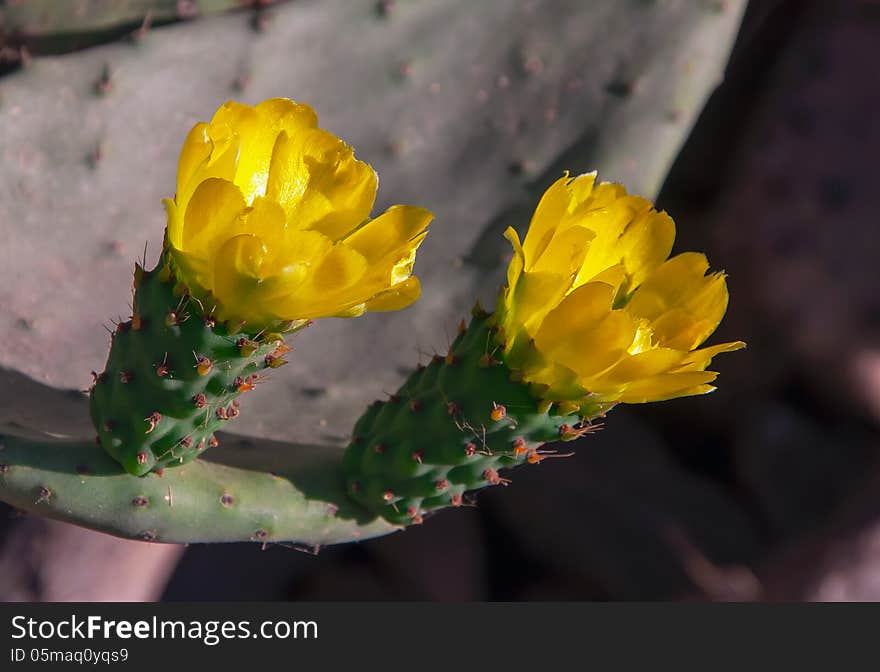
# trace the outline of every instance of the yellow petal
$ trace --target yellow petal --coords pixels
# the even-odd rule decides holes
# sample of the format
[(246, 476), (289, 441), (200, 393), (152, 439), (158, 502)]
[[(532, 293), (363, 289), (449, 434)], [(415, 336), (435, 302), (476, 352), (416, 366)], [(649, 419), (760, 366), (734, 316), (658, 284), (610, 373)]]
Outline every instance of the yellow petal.
[(684, 253), (670, 259), (653, 271), (633, 294), (626, 307), (627, 311), (636, 316), (651, 320), (656, 340), (662, 345), (689, 350), (703, 342), (715, 329), (726, 311), (728, 300), (726, 281), (723, 274), (704, 275), (708, 268), (708, 262), (702, 253)]
[(209, 132), (212, 137), (230, 134), (238, 139), (239, 145), (236, 168), (233, 181), (239, 187), (249, 204), (256, 195), (264, 195), (266, 182), (271, 154), (277, 132), (272, 126), (265, 124), (263, 116), (252, 107), (233, 101), (227, 101), (215, 114), (210, 124)]
[(362, 226), (343, 239), (345, 244), (361, 253), (370, 263), (374, 263), (396, 250), (407, 247), (410, 241), (419, 233), (426, 228), (433, 218), (432, 213), (422, 208), (403, 205), (395, 205), (374, 219), (368, 221)]
[(246, 206), (242, 194), (233, 183), (217, 178), (211, 178), (202, 182), (192, 195), (185, 212), (183, 228), (180, 238), (180, 246), (182, 250), (204, 259), (211, 259), (223, 243), (235, 234), (235, 222)]
[(592, 381), (590, 387), (592, 391), (600, 392), (609, 389), (616, 389), (626, 385), (631, 382), (650, 378), (660, 374), (669, 372), (681, 367), (688, 353), (677, 350), (665, 348), (654, 349), (623, 357), (616, 365)]
[(587, 253), (595, 234), (592, 230), (579, 226), (573, 226), (565, 230), (557, 233), (549, 242), (538, 260), (531, 264), (527, 263), (527, 271), (532, 272), (553, 272), (570, 276), (574, 278)]
[(562, 177), (555, 181), (544, 193), (532, 217), (523, 245), (527, 265), (527, 269), (540, 258), (549, 243), (559, 228), (569, 209), (572, 199), (572, 192), (571, 183), (577, 183), (577, 194), (582, 198), (586, 198), (596, 177), (595, 173), (583, 175), (570, 179), (567, 172)]
[(368, 217), (374, 203), (377, 185), (377, 176), (369, 165), (354, 158), (352, 149), (338, 138), (320, 129), (311, 129), (296, 136), (280, 133), (273, 149), (265, 194), (284, 208), (292, 225), (298, 228), (317, 230), (334, 240), (338, 240), (358, 226)]
[(627, 196), (617, 200), (602, 210), (592, 212), (583, 219), (583, 225), (595, 229), (596, 233), (575, 284), (581, 284), (595, 278), (605, 270), (617, 264), (622, 264), (629, 280), (627, 286), (631, 288), (639, 285), (647, 275), (665, 260), (671, 250), (675, 234), (674, 222), (667, 215), (650, 210), (650, 203), (635, 196)]
[(208, 135), (208, 123), (201, 122), (194, 125), (184, 141), (179, 158), (177, 174), (178, 193), (190, 183), (196, 171), (202, 164), (207, 162), (211, 154), (213, 144)]
[(278, 204), (263, 197), (257, 197), (251, 206), (238, 219), (234, 226), (234, 234), (250, 234), (260, 237), (267, 249), (267, 256), (264, 262), (262, 270), (263, 277), (274, 275), (290, 264), (292, 255), (297, 253), (301, 254), (299, 246), (291, 246), (284, 211)]
[(264, 244), (257, 236), (242, 234), (228, 240), (219, 249), (214, 260), (214, 278), (213, 287), (214, 293), (221, 306), (221, 315), (245, 315), (253, 312), (253, 295), (260, 285), (260, 270), (266, 251)]
[(518, 234), (512, 227), (508, 227), (504, 233), (504, 237), (509, 240), (513, 248), (513, 257), (508, 267), (507, 274), (507, 281), (508, 291), (505, 296), (508, 297), (513, 295), (521, 274), (524, 269), (525, 260), (524, 253)]
[(415, 302), (420, 297), (421, 289), (419, 278), (412, 276), (404, 281), (378, 294), (374, 297), (366, 302), (366, 309), (373, 312), (381, 311), (385, 312), (399, 310), (408, 306)]
[(589, 283), (573, 291), (553, 310), (548, 313), (535, 337), (535, 344), (543, 354), (577, 372), (584, 384), (589, 387), (587, 378), (610, 367), (624, 355), (632, 342), (638, 326), (625, 312), (611, 310), (614, 288), (602, 283)]
[(178, 165), (177, 191), (175, 201), (180, 209), (185, 212), (192, 194), (201, 182), (213, 178), (225, 179), (231, 182), (235, 175), (239, 149), (239, 138), (228, 129), (213, 129), (208, 125), (202, 123), (195, 126), (187, 137)]
[(664, 400), (708, 392), (713, 389), (706, 384), (714, 381), (718, 374), (714, 372), (704, 371), (702, 372), (689, 372), (662, 374), (651, 378), (637, 381), (628, 386), (620, 396), (619, 400), (624, 403), (644, 403)]
[(356, 283), (362, 278), (368, 267), (366, 259), (356, 251), (338, 242), (318, 264), (311, 275), (311, 287), (317, 293), (325, 292), (329, 294), (340, 289), (350, 287)]
[[(339, 314), (364, 301), (372, 296), (361, 281), (368, 267), (366, 261), (359, 253), (340, 244), (332, 246), (320, 260), (309, 262), (311, 266), (303, 282), (292, 292), (284, 296), (279, 296), (274, 301), (274, 310), (290, 319), (327, 317)], [(299, 232), (305, 234), (322, 235), (315, 232)]]
[(514, 337), (513, 328), (522, 329), (530, 335), (534, 335), (547, 313), (555, 307), (563, 298), (571, 283), (571, 278), (563, 275), (546, 273), (523, 273), (519, 280), (510, 300), (511, 307), (506, 316), (508, 323), (504, 325), (510, 336)]
[(255, 110), (263, 116), (264, 124), (272, 128), (274, 133), (277, 134), (283, 131), (289, 134), (293, 134), (301, 129), (316, 128), (318, 120), (316, 114), (311, 106), (284, 98), (271, 98), (263, 101), (255, 106)]
[(720, 344), (696, 350), (686, 354), (681, 363), (682, 369), (692, 369), (703, 370), (710, 364), (712, 359), (718, 354), (736, 351), (746, 347), (746, 343), (741, 341), (734, 341)]
[[(272, 251), (271, 272), (265, 279), (261, 291), (261, 297), (266, 301), (276, 301), (283, 302), (290, 301), (301, 309), (302, 302), (295, 300), (301, 288), (325, 257), (330, 253), (334, 246), (333, 242), (325, 236), (315, 231), (304, 231), (293, 229), (285, 231), (283, 246), (279, 251)], [(296, 312), (285, 319), (309, 318), (314, 316)], [(280, 314), (284, 314), (283, 309), (279, 308)]]

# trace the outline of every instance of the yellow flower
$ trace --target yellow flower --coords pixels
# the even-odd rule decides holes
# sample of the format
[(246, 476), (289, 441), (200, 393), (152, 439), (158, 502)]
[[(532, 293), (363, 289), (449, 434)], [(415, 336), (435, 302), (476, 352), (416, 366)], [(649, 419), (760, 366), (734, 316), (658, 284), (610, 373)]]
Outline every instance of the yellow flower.
[(433, 214), (420, 208), (398, 204), (370, 220), (378, 179), (370, 165), (355, 159), (352, 148), (330, 133), (317, 127), (317, 116), (309, 106), (284, 99), (269, 99), (253, 107), (230, 101), (219, 108), (210, 122), (195, 125), (185, 140), (179, 160), (176, 198), (165, 202), (168, 217), (166, 249), (181, 281), (209, 308), (216, 307), (218, 318), (246, 322), (251, 330), (277, 323), (332, 316), (349, 317), (366, 312), (402, 309), (416, 300), (421, 290), (417, 277), (411, 276), (415, 255)]
[(727, 308), (728, 294), (724, 273), (706, 274), (708, 263), (703, 254), (687, 252), (668, 259), (675, 235), (674, 221), (664, 212), (657, 212), (647, 199), (628, 194), (620, 184), (596, 183), (595, 173), (558, 179), (541, 198), (523, 243), (511, 227), (504, 233), (515, 249), (496, 316), (506, 363), (535, 388), (540, 397), (589, 414), (602, 411), (616, 403), (641, 403), (710, 392), (717, 373), (705, 370), (714, 355), (743, 348), (744, 342), (732, 342), (698, 349), (717, 327)]

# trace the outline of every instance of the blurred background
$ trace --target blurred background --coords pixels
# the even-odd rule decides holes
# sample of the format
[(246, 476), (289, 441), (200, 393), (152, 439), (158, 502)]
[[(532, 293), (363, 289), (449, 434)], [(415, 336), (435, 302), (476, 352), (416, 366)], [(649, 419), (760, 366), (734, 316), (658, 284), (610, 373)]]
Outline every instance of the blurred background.
[(310, 554), (291, 547), (250, 544), (175, 546), (130, 542), (0, 508), (0, 600), (880, 600), (880, 322), (878, 209), (871, 200), (880, 146), (880, 87), (874, 70), (880, 56), (880, 1), (756, 0), (458, 1), (61, 0), (4, 0), (0, 7), (0, 423), (63, 434), (90, 433), (81, 390), (107, 354), (102, 322), (126, 310), (131, 265), (147, 242), (155, 260), (165, 219), (158, 199), (173, 192), (175, 157), (186, 131), (230, 96), (250, 103), (279, 94), (315, 105), (323, 126), (351, 142), (380, 175), (379, 208), (396, 201), (425, 205), (438, 216), (416, 266), (426, 291), (418, 306), (398, 314), (324, 323), (297, 339), (297, 355), (236, 423), (235, 432), (291, 441), (340, 442), (365, 404), (395, 387), (420, 359), (440, 350), (476, 295), (490, 304), (507, 259), (500, 232), (510, 224), (523, 231), (541, 192), (564, 171), (592, 171), (650, 197), (678, 223), (677, 251), (700, 250), (729, 275), (730, 309), (713, 341), (745, 339), (749, 349), (716, 359), (720, 388), (709, 396), (613, 410), (603, 431), (577, 442), (574, 457), (512, 472), (513, 486), (481, 492), (474, 507), (440, 513), (402, 533)]

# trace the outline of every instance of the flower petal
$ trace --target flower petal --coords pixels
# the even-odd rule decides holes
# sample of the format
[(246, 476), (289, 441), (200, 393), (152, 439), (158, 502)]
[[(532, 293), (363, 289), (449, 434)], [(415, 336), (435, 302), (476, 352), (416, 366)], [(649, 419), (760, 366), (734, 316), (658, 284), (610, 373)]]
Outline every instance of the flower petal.
[(219, 178), (209, 178), (199, 184), (188, 203), (185, 213), (182, 231), (179, 237), (180, 249), (204, 259), (212, 259), (221, 245), (235, 233), (235, 222), (246, 206), (244, 199), (238, 188), (230, 182)]
[(403, 205), (394, 205), (374, 219), (370, 220), (343, 239), (345, 244), (361, 253), (370, 263), (374, 263), (396, 250), (407, 247), (413, 238), (427, 227), (433, 218), (432, 213), (422, 208)]
[(536, 347), (546, 356), (577, 372), (583, 379), (608, 368), (625, 355), (636, 334), (637, 324), (632, 318), (621, 311), (612, 311), (614, 288), (603, 283), (589, 283), (574, 290), (554, 309), (548, 313), (535, 337)]
[(380, 311), (384, 312), (391, 311), (395, 311), (407, 307), (420, 298), (421, 288), (419, 280), (416, 276), (411, 276), (405, 280), (378, 294), (366, 302), (366, 309), (375, 312)]
[(718, 373), (707, 371), (687, 372), (663, 374), (631, 383), (620, 396), (619, 400), (624, 403), (644, 403), (706, 393), (715, 389), (708, 384), (715, 380)]
[(335, 241), (354, 229), (368, 217), (374, 203), (377, 185), (377, 176), (369, 165), (354, 158), (353, 150), (338, 138), (320, 129), (311, 129), (293, 136), (283, 133), (279, 135), (273, 149), (265, 194), (284, 208), (291, 223), (298, 228), (318, 230)]
[(727, 308), (728, 296), (725, 277), (721, 274), (704, 275), (708, 268), (708, 262), (702, 253), (684, 253), (670, 259), (653, 271), (633, 294), (625, 309), (632, 314), (651, 321), (655, 337), (660, 345), (690, 350), (706, 340), (717, 327)]
[(241, 234), (227, 240), (219, 249), (214, 259), (214, 269), (213, 292), (220, 305), (220, 318), (225, 319), (233, 316), (254, 315), (254, 295), (260, 288), (260, 270), (267, 251), (261, 239), (249, 234)]

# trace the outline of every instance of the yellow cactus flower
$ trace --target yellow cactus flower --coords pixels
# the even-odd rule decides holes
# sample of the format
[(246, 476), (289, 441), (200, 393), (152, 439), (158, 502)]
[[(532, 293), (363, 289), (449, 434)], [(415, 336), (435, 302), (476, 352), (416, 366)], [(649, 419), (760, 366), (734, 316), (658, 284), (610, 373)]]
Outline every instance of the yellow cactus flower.
[(433, 216), (425, 209), (399, 204), (370, 220), (378, 179), (371, 165), (355, 159), (352, 148), (332, 134), (317, 127), (317, 116), (310, 106), (285, 99), (269, 99), (253, 107), (230, 101), (220, 107), (209, 123), (197, 123), (186, 138), (179, 158), (176, 197), (165, 201), (167, 213), (166, 250), (181, 282), (221, 319), (246, 322), (249, 328), (330, 316), (349, 317), (372, 311), (398, 310), (414, 302), (420, 294), (419, 280), (411, 274), (416, 252)]
[(596, 173), (569, 178), (567, 173), (547, 190), (539, 203), (522, 245), (515, 230), (508, 228), (505, 234), (515, 249), (496, 316), (505, 362), (543, 398), (586, 413), (601, 412), (616, 403), (641, 403), (710, 392), (717, 373), (705, 370), (714, 355), (740, 349), (746, 345), (739, 341), (698, 348), (713, 333), (727, 309), (728, 292), (724, 273), (705, 274), (709, 265), (704, 254), (688, 252), (669, 258), (675, 234), (674, 221), (664, 212), (657, 212), (648, 200), (628, 193), (620, 184), (596, 183)]

